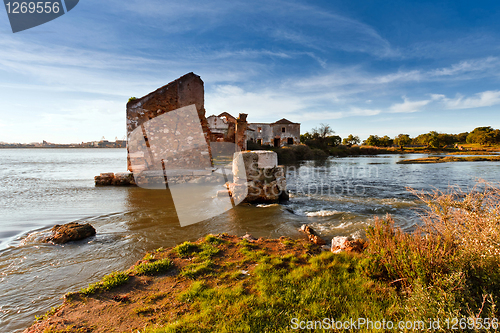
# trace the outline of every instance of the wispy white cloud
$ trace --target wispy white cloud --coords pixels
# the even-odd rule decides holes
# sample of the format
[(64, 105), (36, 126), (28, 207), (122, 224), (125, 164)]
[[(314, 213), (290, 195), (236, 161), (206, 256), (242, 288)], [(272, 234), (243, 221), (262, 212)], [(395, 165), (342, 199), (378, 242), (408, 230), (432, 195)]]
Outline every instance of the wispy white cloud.
[(346, 115), (353, 116), (374, 116), (380, 114), (382, 111), (378, 109), (365, 109), (354, 107), (353, 106), (349, 112), (346, 112)]
[(284, 115), (294, 114), (307, 107), (307, 105), (303, 99), (298, 96), (293, 96), (276, 91), (264, 89), (256, 91), (247, 91), (240, 87), (231, 85), (218, 85), (212, 90), (207, 92), (205, 100), (207, 112), (217, 114), (225, 111), (233, 114), (244, 113), (251, 114), (253, 119), (258, 119), (264, 121), (275, 119), (277, 114)]
[(487, 91), (475, 94), (474, 97), (469, 97), (467, 98), (462, 95), (457, 95), (454, 99), (447, 98), (443, 95), (433, 95), (437, 98), (441, 100), (447, 109), (464, 109), (486, 107), (500, 104), (500, 90), (495, 91)]
[(440, 68), (430, 71), (426, 74), (430, 77), (438, 77), (453, 76), (455, 77), (465, 73), (482, 72), (494, 69), (494, 70), (498, 70), (500, 66), (500, 58), (496, 57), (485, 57), (487, 58), (475, 59), (461, 61), (448, 67)]
[(395, 104), (390, 107), (389, 110), (390, 113), (411, 113), (420, 111), (422, 108), (431, 102), (431, 100), (411, 101), (407, 98), (403, 96), (403, 98), (404, 102)]
[(345, 118), (352, 117), (369, 117), (377, 115), (383, 111), (376, 109), (364, 109), (355, 107), (351, 107), (345, 111), (333, 111), (311, 112), (307, 112), (307, 114), (300, 114), (294, 115), (294, 119), (298, 119), (301, 121), (312, 121), (332, 120)]

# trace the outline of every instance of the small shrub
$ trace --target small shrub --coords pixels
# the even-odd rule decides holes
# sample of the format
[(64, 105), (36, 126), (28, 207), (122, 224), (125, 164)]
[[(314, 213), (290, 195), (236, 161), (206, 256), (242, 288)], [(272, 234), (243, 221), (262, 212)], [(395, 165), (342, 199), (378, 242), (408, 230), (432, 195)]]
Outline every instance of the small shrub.
[(273, 149), (277, 153), (278, 157), (279, 164), (287, 164), (295, 162), (297, 159), (295, 155), (294, 150), (289, 147), (285, 147)]
[(328, 154), (324, 151), (321, 149), (316, 148), (312, 150), (313, 155), (315, 160), (322, 160), (328, 158)]
[(125, 284), (129, 279), (129, 275), (125, 272), (114, 272), (103, 277), (101, 281), (91, 284), (86, 288), (82, 289), (80, 292), (81, 294), (88, 295), (106, 290), (110, 290), (121, 285)]
[(173, 251), (177, 253), (179, 257), (183, 258), (188, 257), (199, 251), (199, 249), (198, 245), (187, 241), (173, 248)]
[(171, 268), (173, 264), (171, 260), (167, 258), (162, 259), (154, 261), (140, 264), (134, 268), (134, 272), (138, 275), (153, 275), (161, 273), (166, 271)]
[(293, 151), (295, 155), (297, 160), (311, 160), (315, 158), (314, 154), (310, 147), (304, 144), (299, 144), (301, 145), (295, 145), (290, 147)]
[(209, 259), (216, 255), (220, 253), (220, 249), (212, 245), (204, 243), (204, 244), (201, 245), (200, 250), (201, 250), (198, 254), (198, 260), (202, 261), (205, 260)]
[(214, 235), (210, 234), (205, 237), (205, 242), (215, 245), (219, 245), (228, 243), (228, 242)]

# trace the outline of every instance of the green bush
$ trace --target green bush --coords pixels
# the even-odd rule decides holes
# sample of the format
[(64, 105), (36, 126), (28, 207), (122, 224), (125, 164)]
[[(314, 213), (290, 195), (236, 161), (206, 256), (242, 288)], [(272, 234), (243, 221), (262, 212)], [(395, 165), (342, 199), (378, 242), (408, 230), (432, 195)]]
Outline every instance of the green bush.
[(153, 275), (161, 273), (166, 271), (171, 268), (173, 264), (171, 260), (167, 258), (163, 259), (139, 264), (139, 265), (134, 268), (134, 272), (138, 275)]
[(289, 147), (293, 150), (297, 160), (311, 160), (315, 158), (314, 154), (310, 147), (304, 144), (299, 144), (301, 145), (296, 145)]
[(180, 244), (173, 248), (173, 251), (177, 253), (179, 257), (183, 258), (186, 257), (190, 256), (199, 251), (199, 247), (198, 245), (187, 241), (181, 244)]

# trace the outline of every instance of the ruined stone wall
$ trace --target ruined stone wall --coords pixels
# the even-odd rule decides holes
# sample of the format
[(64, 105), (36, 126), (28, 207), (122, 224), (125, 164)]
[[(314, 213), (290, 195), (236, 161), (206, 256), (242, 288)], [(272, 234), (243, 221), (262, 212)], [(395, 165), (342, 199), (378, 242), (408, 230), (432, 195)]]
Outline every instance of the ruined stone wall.
[[(205, 117), (204, 100), (204, 84), (200, 77), (193, 73), (189, 73), (141, 98), (131, 101), (127, 105), (128, 170), (134, 172), (158, 168), (158, 163), (164, 163), (167, 169), (184, 168), (192, 166), (193, 168), (210, 167), (210, 153), (209, 149), (210, 131)], [(173, 117), (167, 118), (170, 123), (155, 121), (160, 116), (182, 108), (189, 111), (193, 110), (194, 105), (198, 119), (194, 119), (193, 112), (172, 113)], [(134, 133), (136, 139), (130, 137)], [(200, 124), (203, 132), (200, 134)]]
[[(272, 124), (272, 134), (273, 138), (280, 138), (280, 147), (288, 143), (288, 138), (294, 139), (292, 144), (300, 144), (300, 124)], [(283, 127), (286, 130), (283, 133)]]
[[(273, 143), (273, 132), (270, 124), (268, 123), (250, 123), (249, 122), (248, 127), (255, 131), (248, 131), (249, 139), (253, 138), (254, 140), (252, 141), (257, 142), (260, 138), (262, 141), (262, 145), (272, 145)], [(261, 129), (259, 132), (259, 128)]]

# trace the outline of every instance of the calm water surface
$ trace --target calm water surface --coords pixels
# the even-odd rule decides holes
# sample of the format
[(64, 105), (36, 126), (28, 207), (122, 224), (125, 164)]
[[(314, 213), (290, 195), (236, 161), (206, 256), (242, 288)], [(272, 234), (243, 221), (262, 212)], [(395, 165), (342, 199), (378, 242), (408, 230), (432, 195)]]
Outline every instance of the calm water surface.
[[(494, 162), (468, 162), (420, 165), (397, 165), (396, 161), (407, 158), (418, 158), (422, 155), (397, 155), (332, 159), (322, 163), (309, 161), (288, 167), (288, 182), (291, 193), (290, 203), (286, 205), (239, 206), (221, 215), (194, 225), (180, 228), (169, 192), (136, 188), (94, 187), (93, 177), (102, 172), (120, 172), (126, 169), (126, 149), (1, 149), (0, 154), (0, 332), (20, 332), (32, 323), (35, 315), (40, 315), (63, 301), (59, 298), (66, 292), (76, 291), (112, 271), (126, 269), (143, 256), (144, 252), (163, 246), (172, 246), (187, 240), (195, 240), (209, 233), (227, 233), (239, 235), (249, 232), (258, 237), (300, 236), (297, 230), (303, 222), (311, 224), (324, 236), (362, 235), (365, 227), (373, 222), (373, 217), (390, 213), (403, 228), (410, 230), (419, 221), (416, 209), (423, 208), (416, 198), (407, 191), (406, 187), (428, 190), (435, 188), (445, 189), (450, 185), (458, 185), (464, 188), (472, 187), (478, 178), (499, 182), (498, 164)], [(40, 239), (53, 225), (71, 222), (90, 222), (97, 229), (97, 235), (90, 239), (61, 246), (40, 243)]]

